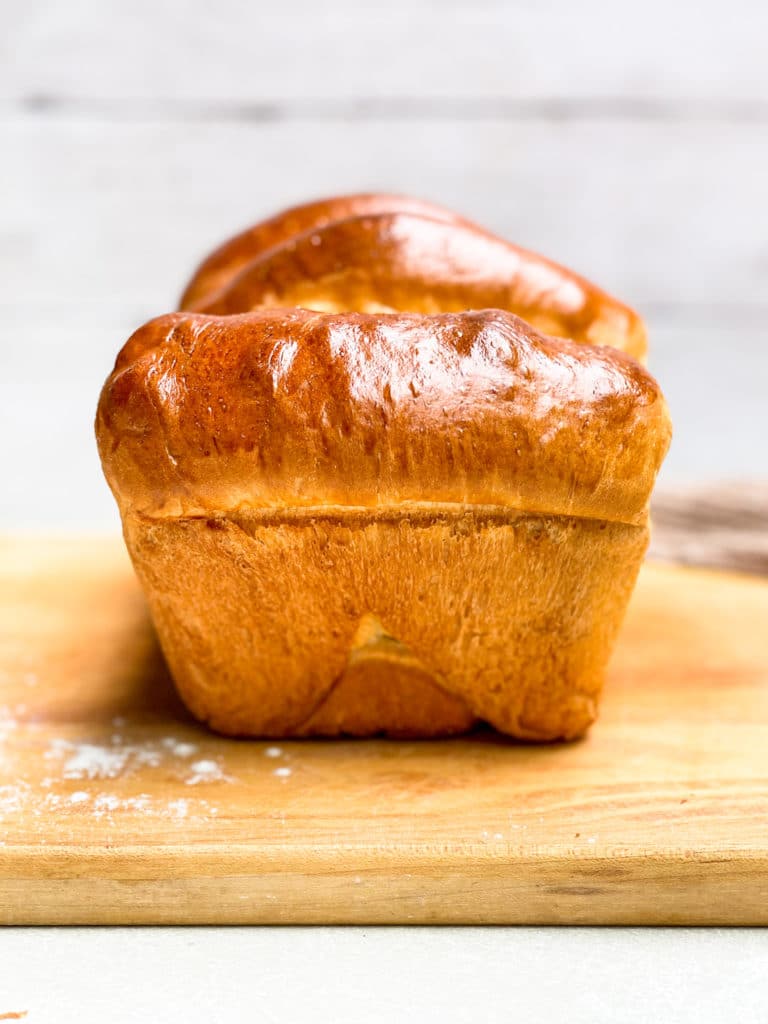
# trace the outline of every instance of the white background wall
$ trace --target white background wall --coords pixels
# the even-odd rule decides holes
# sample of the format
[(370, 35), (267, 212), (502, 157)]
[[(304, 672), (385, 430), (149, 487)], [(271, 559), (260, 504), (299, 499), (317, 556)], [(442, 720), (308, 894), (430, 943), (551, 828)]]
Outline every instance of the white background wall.
[(0, 410), (0, 454), (3, 464), (0, 524), (112, 526), (117, 520), (96, 459), (91, 423), (99, 388), (123, 340), (146, 318), (171, 309), (196, 260), (228, 234), (290, 202), (344, 190), (383, 189), (413, 193), (449, 204), (508, 237), (573, 266), (639, 308), (651, 324), (652, 366), (666, 388), (678, 432), (663, 478), (664, 482), (767, 475), (768, 288), (768, 5), (761, 0), (613, 3), (608, 0), (445, 0), (248, 2), (3, 0), (0, 10), (0, 366), (5, 387)]

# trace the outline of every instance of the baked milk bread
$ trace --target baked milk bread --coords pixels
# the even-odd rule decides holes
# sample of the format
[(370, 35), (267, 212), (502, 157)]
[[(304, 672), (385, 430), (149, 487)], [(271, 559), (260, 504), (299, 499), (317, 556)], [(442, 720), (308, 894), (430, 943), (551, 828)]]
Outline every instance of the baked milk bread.
[(195, 715), (225, 734), (268, 737), (347, 735), (437, 736), (462, 732), (482, 721), (509, 735), (530, 740), (572, 739), (594, 721), (607, 663), (648, 542), (648, 500), (672, 433), (661, 388), (644, 367), (645, 329), (638, 315), (575, 274), (425, 202), (388, 196), (350, 196), (297, 207), (242, 233), (206, 259), (186, 288), (181, 310), (152, 320), (128, 339), (101, 394), (95, 427), (104, 471), (120, 508), (125, 538), (179, 693)]

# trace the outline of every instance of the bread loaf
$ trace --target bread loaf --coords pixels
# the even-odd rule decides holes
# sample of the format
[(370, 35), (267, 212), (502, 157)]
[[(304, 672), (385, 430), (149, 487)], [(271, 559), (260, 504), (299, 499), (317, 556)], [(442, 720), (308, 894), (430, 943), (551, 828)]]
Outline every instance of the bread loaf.
[(368, 196), (312, 204), (249, 230), (205, 263), (187, 288), (183, 304), (196, 308), (155, 318), (128, 339), (101, 394), (96, 427), (102, 464), (122, 514), (125, 537), (177, 687), (194, 714), (226, 734), (279, 737), (323, 734), (433, 736), (462, 732), (481, 720), (512, 736), (537, 740), (579, 737), (594, 719), (607, 661), (648, 541), (648, 498), (670, 440), (669, 413), (658, 385), (637, 360), (645, 355), (645, 331), (637, 315), (569, 271), (515, 248), (447, 212), (410, 201)]

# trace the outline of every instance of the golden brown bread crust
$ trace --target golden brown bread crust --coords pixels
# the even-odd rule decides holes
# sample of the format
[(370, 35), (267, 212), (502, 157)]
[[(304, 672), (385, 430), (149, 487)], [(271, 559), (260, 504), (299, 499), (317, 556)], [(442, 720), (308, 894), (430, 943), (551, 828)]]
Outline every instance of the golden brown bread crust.
[(651, 487), (669, 443), (670, 429), (666, 406), (656, 381), (631, 358), (610, 348), (594, 348), (540, 335), (516, 316), (496, 310), (426, 317), (417, 315), (317, 314), (302, 310), (262, 310), (245, 316), (217, 317), (178, 313), (153, 320), (128, 340), (104, 389), (98, 411), (97, 432), (105, 474), (122, 508), (156, 516), (213, 516), (242, 509), (350, 507), (390, 508), (413, 504), (458, 504), (643, 523)]
[[(238, 517), (154, 519), (128, 513), (124, 532), (176, 684), (192, 712), (221, 732), (238, 735), (442, 735), (465, 731), (478, 718), (511, 735), (536, 741), (578, 737), (594, 719), (606, 664), (648, 541), (647, 527), (569, 518), (480, 513), (470, 507), (453, 512), (312, 514), (304, 517), (283, 513), (270, 519), (250, 512)], [(398, 643), (382, 642), (382, 632)]]
[(464, 222), (458, 215), (438, 205), (405, 196), (368, 193), (322, 199), (292, 207), (243, 231), (220, 246), (202, 262), (185, 288), (180, 305), (180, 309), (193, 309), (209, 301), (247, 265), (271, 249), (307, 232), (312, 232), (332, 222), (352, 217), (390, 212), (406, 212), (455, 223)]
[[(96, 433), (105, 473), (120, 506), (125, 537), (177, 686), (192, 711), (221, 732), (246, 735), (440, 735), (462, 732), (481, 719), (514, 736), (537, 740), (577, 737), (594, 719), (606, 663), (648, 541), (647, 508), (653, 481), (669, 444), (670, 420), (658, 385), (630, 356), (645, 357), (645, 332), (637, 315), (569, 271), (501, 241), (439, 208), (386, 196), (353, 196), (299, 207), (247, 231), (207, 259), (188, 286), (182, 303), (213, 315), (177, 313), (149, 322), (128, 341), (101, 395)], [(312, 306), (324, 312), (268, 306)]]
[(300, 307), (329, 312), (413, 312), (426, 314), (494, 308), (513, 312), (544, 333), (594, 345), (611, 345), (643, 361), (646, 354), (646, 329), (637, 314), (576, 274), (467, 223), (446, 222), (415, 213), (389, 212), (334, 221), (307, 233), (291, 237), (241, 268), (214, 296), (191, 307), (200, 312), (224, 315), (265, 307)]

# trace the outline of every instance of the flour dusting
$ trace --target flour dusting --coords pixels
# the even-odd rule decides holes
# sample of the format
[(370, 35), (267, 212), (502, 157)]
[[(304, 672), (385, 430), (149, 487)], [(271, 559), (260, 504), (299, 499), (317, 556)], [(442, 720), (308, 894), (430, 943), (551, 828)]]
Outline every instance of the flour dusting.
[(198, 752), (198, 746), (193, 743), (181, 741), (173, 737), (165, 737), (162, 741), (162, 746), (169, 751), (175, 756), (181, 758), (189, 758)]
[(176, 818), (186, 818), (189, 811), (189, 801), (186, 799), (179, 799), (168, 802), (168, 809)]
[(110, 794), (102, 794), (97, 796), (94, 802), (94, 811), (99, 816), (117, 809), (121, 806), (121, 800), (117, 796)]
[(180, 781), (193, 785), (203, 782), (228, 781), (217, 760), (200, 760), (189, 765), (185, 763), (198, 752), (198, 745), (172, 736), (163, 737), (158, 741), (126, 742), (120, 732), (111, 735), (109, 743), (77, 742), (61, 738), (52, 739), (43, 755), (46, 760), (60, 763), (61, 777), (66, 780), (88, 780), (93, 781), (114, 780), (134, 773), (141, 768), (174, 767), (174, 775), (181, 777)]
[(87, 742), (76, 743), (63, 739), (54, 739), (44, 755), (45, 759), (62, 761), (62, 777), (69, 780), (78, 779), (98, 780), (103, 779), (115, 779), (122, 775), (128, 767), (132, 769), (141, 765), (156, 767), (160, 764), (161, 756), (160, 752), (154, 749), (130, 745), (114, 745), (110, 747)]
[[(111, 718), (111, 730), (106, 736), (55, 737), (36, 745), (36, 756), (30, 757), (29, 739), (42, 728), (38, 720), (30, 719), (25, 705), (0, 705), (0, 809), (0, 835), (12, 822), (33, 833), (37, 842), (57, 841), (75, 821), (118, 823), (121, 813), (165, 821), (203, 823), (217, 816), (220, 808), (201, 795), (179, 796), (184, 786), (211, 787), (232, 782), (217, 757), (200, 757), (200, 744), (172, 734), (146, 738), (147, 730), (120, 715)], [(130, 778), (138, 776), (150, 792), (130, 793)], [(163, 784), (157, 796), (152, 777)]]
[(195, 785), (212, 782), (223, 781), (227, 779), (218, 763), (212, 760), (200, 760), (191, 764), (190, 769), (192, 774), (188, 775), (184, 780), (187, 785)]
[[(37, 701), (43, 694), (17, 688), (13, 697), (24, 695), (26, 702), (0, 701), (0, 846), (23, 844), (77, 849), (92, 846), (114, 849), (125, 841), (163, 847), (189, 835), (194, 841), (212, 837), (217, 820), (231, 824), (240, 817), (244, 790), (254, 815), (273, 817), (276, 828), (284, 834), (291, 820), (280, 796), (289, 797), (299, 780), (297, 747), (273, 741), (246, 745), (214, 736), (186, 721), (159, 718), (146, 712), (100, 716), (94, 707), (87, 721), (73, 719), (64, 705), (44, 706)], [(29, 680), (30, 687), (45, 684), (43, 675)]]
[(0, 820), (4, 815), (18, 812), (24, 806), (29, 786), (23, 783), (17, 783), (12, 785), (4, 785), (0, 786)]

